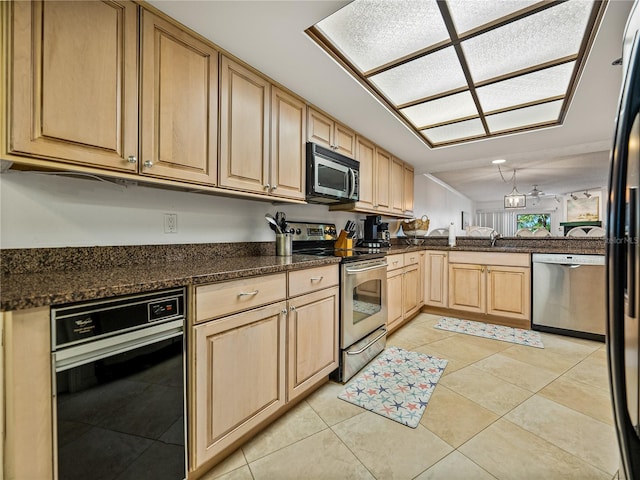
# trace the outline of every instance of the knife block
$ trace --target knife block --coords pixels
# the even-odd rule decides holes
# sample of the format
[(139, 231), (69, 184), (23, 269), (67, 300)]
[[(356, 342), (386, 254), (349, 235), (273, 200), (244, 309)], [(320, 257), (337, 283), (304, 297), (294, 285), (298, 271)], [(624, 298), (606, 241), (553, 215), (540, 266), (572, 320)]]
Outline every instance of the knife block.
[(353, 239), (347, 238), (348, 232), (342, 229), (334, 245), (335, 249), (352, 249), (353, 247)]

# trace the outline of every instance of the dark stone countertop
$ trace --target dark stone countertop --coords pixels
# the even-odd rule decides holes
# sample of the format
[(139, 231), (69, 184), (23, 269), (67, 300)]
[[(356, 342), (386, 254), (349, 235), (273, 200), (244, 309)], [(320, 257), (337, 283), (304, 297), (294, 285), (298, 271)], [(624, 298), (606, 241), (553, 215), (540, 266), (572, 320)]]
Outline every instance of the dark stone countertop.
[[(86, 250), (92, 247), (52, 249), (32, 249), (29, 256), (23, 251), (1, 251), (3, 268), (0, 278), (0, 311), (9, 311), (88, 300), (190, 285), (202, 284), (259, 275), (263, 275), (338, 263), (340, 258), (297, 255), (289, 257), (276, 256), (267, 250), (261, 256), (251, 255), (251, 250), (236, 249), (233, 256), (223, 255), (213, 247), (208, 255), (202, 253), (206, 248), (194, 248), (192, 252), (187, 251), (192, 246), (181, 246), (185, 249), (176, 260), (173, 246), (163, 246), (166, 255), (152, 259), (145, 256), (135, 256), (143, 247), (114, 247), (121, 254), (127, 253), (127, 261), (118, 261), (115, 267), (111, 262), (101, 263), (99, 254), (90, 265), (85, 262), (90, 260), (90, 256)], [(56, 269), (53, 256), (62, 259), (71, 254), (77, 249), (76, 263), (71, 266), (63, 262), (58, 264), (61, 268)], [(30, 259), (29, 267), (17, 268), (17, 258)], [(16, 263), (17, 273), (6, 271), (4, 263)], [(111, 247), (93, 247), (103, 254)], [(107, 254), (102, 260), (110, 258)], [(148, 246), (153, 249), (159, 246)]]
[[(61, 304), (176, 287), (209, 283), (338, 263), (340, 258), (297, 255), (290, 257), (275, 257), (275, 244), (271, 242), (248, 243), (90, 247), (73, 247), (30, 249), (0, 249), (0, 311), (6, 311)], [(456, 247), (448, 247), (446, 237), (427, 237), (420, 246), (407, 246), (402, 239), (394, 239), (392, 247), (383, 250), (387, 255), (428, 249), (454, 251), (487, 251), (491, 252), (605, 254), (605, 239), (529, 238), (500, 238), (492, 248), (488, 239), (458, 237)]]

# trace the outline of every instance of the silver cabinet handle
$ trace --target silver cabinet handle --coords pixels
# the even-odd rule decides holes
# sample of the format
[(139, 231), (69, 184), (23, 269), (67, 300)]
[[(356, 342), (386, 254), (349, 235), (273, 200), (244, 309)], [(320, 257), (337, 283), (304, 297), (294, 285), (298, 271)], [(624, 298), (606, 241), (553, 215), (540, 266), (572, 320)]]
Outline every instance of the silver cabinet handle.
[(127, 159), (128, 163), (134, 164), (132, 163), (137, 163), (137, 159), (136, 156), (130, 155)]
[(238, 297), (249, 296), (253, 296), (259, 293), (259, 289), (258, 291), (257, 289), (251, 292), (242, 292), (238, 294)]
[(296, 311), (296, 307), (294, 306), (290, 306), (289, 311), (294, 312)]
[(150, 160), (148, 160), (144, 162), (144, 167), (149, 168), (150, 168), (155, 164)]
[(263, 188), (268, 191), (269, 191), (270, 187), (271, 188), (270, 184), (265, 184)]
[(287, 309), (285, 308), (281, 310), (281, 314), (286, 316), (287, 314)]
[(318, 276), (320, 277), (311, 277), (310, 280), (311, 282), (318, 281), (323, 281), (321, 280), (325, 277), (321, 276)]
[(275, 186), (271, 187), (271, 191), (273, 191), (277, 189), (277, 185), (273, 185)]

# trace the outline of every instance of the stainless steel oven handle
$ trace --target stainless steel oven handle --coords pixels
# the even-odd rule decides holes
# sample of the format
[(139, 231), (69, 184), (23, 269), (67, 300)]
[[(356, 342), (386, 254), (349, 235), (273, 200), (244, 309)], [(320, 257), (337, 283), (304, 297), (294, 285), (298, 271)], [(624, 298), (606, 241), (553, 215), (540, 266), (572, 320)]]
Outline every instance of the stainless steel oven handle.
[(354, 269), (346, 268), (345, 271), (349, 274), (354, 274), (382, 268), (387, 268), (388, 265), (385, 261), (385, 263), (359, 269)]
[(376, 342), (380, 339), (387, 334), (387, 329), (383, 327), (383, 332), (365, 346), (362, 348), (354, 352), (346, 350), (348, 351), (344, 352), (348, 355), (356, 355), (360, 354), (366, 350), (370, 347)]

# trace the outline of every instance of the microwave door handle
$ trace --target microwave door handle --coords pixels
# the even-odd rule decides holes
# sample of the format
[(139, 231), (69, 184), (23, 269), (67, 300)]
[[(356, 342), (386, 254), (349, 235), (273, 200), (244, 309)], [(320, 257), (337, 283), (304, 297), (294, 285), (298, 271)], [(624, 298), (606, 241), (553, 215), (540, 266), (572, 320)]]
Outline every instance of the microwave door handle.
[(352, 199), (355, 193), (356, 185), (356, 181), (354, 169), (350, 168), (349, 171), (351, 179), (351, 187), (350, 189), (348, 199)]

